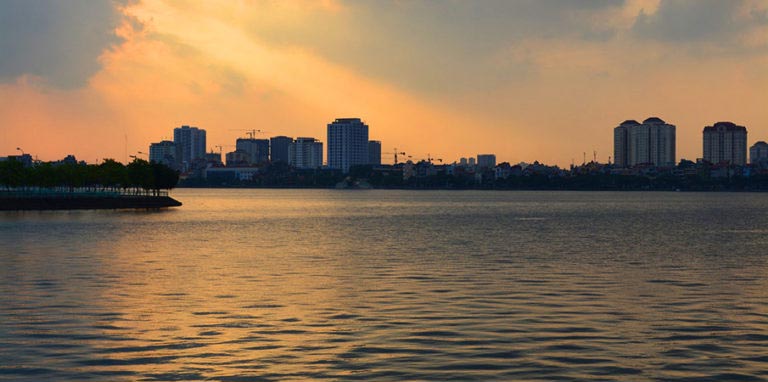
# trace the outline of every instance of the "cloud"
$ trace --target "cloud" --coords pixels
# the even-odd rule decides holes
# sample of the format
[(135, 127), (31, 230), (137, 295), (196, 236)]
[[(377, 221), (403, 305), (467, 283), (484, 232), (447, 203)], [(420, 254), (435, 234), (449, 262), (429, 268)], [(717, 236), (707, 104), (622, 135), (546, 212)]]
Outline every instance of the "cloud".
[(752, 29), (766, 23), (766, 11), (756, 2), (741, 0), (667, 0), (661, 2), (655, 13), (640, 12), (632, 29), (634, 36), (645, 39), (671, 43), (702, 43), (725, 46), (740, 41), (741, 37)]
[(2, 0), (0, 4), (0, 52), (4, 52), (0, 63), (0, 81), (11, 83), (24, 74), (40, 77), (48, 83), (61, 88), (75, 88), (83, 85), (89, 77), (100, 69), (99, 57), (105, 49), (119, 42), (120, 38), (113, 32), (123, 20), (118, 8), (126, 2), (99, 0), (69, 0), (65, 1), (53, 0)]
[(319, 11), (297, 22), (286, 22), (283, 16), (277, 24), (272, 15), (280, 12), (254, 12), (245, 24), (255, 38), (273, 46), (296, 46), (310, 50), (334, 62), (354, 69), (365, 75), (396, 84), (407, 89), (433, 95), (448, 91), (474, 89), (494, 85), (493, 76), (507, 77), (507, 73), (495, 73), (489, 77), (486, 69), (487, 60), (501, 48), (521, 40), (571, 37), (587, 40), (610, 40), (615, 34), (615, 27), (592, 22), (589, 15), (622, 8), (624, 0), (569, 1), (563, 0), (488, 0), (479, 2), (457, 1), (394, 1), (356, 0), (343, 2), (337, 12)]

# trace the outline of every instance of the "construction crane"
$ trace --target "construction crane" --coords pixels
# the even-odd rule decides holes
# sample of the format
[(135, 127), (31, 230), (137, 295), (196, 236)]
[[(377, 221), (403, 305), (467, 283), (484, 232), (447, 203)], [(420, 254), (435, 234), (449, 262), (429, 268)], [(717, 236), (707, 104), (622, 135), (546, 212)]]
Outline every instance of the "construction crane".
[(257, 133), (260, 134), (268, 133), (269, 132), (258, 129), (230, 129), (230, 131), (245, 131), (247, 136), (251, 139), (255, 139)]
[(432, 155), (428, 153), (427, 156), (427, 161), (430, 163), (432, 163), (433, 160), (437, 160), (441, 163), (444, 161), (440, 158), (434, 158), (430, 156)]
[(398, 155), (402, 155), (404, 156), (407, 154), (404, 152), (398, 152), (398, 149), (394, 147), (393, 152), (387, 152), (382, 154), (389, 154), (394, 155), (394, 164), (397, 165), (398, 163)]

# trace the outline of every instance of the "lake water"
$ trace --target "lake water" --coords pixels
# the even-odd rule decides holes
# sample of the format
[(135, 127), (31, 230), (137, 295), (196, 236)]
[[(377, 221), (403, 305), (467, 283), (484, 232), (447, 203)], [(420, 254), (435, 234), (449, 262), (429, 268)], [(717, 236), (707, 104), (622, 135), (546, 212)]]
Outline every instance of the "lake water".
[(275, 381), (298, 380), (451, 380), (768, 381), (768, 194), (673, 193), (275, 190), (181, 190), (172, 193), (185, 206), (161, 212), (97, 211), (0, 213), (0, 380), (162, 380)]

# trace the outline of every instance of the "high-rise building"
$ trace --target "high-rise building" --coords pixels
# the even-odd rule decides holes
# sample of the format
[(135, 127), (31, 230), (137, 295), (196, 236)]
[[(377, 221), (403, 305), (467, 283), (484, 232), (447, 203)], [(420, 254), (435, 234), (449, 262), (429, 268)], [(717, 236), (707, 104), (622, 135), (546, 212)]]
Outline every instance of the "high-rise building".
[(293, 142), (293, 138), (285, 136), (278, 136), (270, 138), (270, 158), (272, 163), (280, 162), (289, 163), (289, 147)]
[(300, 169), (314, 169), (322, 166), (323, 158), (323, 144), (314, 138), (304, 137), (299, 137), (289, 145), (289, 159), (288, 163), (293, 166)]
[(368, 163), (374, 165), (381, 165), (381, 141), (372, 140), (368, 142)]
[(614, 128), (614, 163), (617, 168), (631, 167), (639, 165), (670, 166), (676, 165), (676, 127), (656, 117), (652, 117), (647, 119), (641, 124), (634, 120), (628, 120), (621, 123), (618, 127)]
[(628, 131), (633, 127), (641, 125), (636, 120), (628, 120), (621, 123), (618, 127), (614, 128), (614, 163), (616, 167), (622, 168), (629, 167), (629, 157), (628, 153), (629, 137)]
[(349, 172), (351, 166), (367, 164), (369, 160), (368, 145), (369, 127), (358, 118), (340, 118), (327, 125), (327, 144), (328, 166), (333, 169), (340, 169), (345, 173)]
[(491, 169), (495, 167), (496, 165), (496, 156), (493, 154), (478, 154), (477, 157), (477, 166), (481, 169)]
[(206, 151), (206, 130), (185, 125), (174, 129), (174, 142), (177, 152), (176, 157), (177, 163), (186, 169), (194, 162), (199, 159), (204, 159)]
[(747, 129), (743, 126), (739, 126), (731, 122), (718, 122), (711, 126), (706, 126), (703, 131), (703, 159), (713, 164), (726, 163), (736, 165), (746, 165), (747, 157)]
[(173, 141), (164, 140), (157, 143), (151, 143), (149, 150), (149, 158), (150, 162), (160, 163), (172, 168), (176, 168), (177, 162), (176, 158), (177, 150), (176, 146)]
[(750, 147), (750, 163), (753, 164), (764, 163), (768, 163), (768, 144), (764, 141), (757, 141), (754, 145)]
[(248, 164), (254, 165), (268, 162), (269, 158), (269, 147), (270, 141), (267, 139), (241, 138), (236, 140), (236, 149), (245, 153), (247, 153), (247, 160)]

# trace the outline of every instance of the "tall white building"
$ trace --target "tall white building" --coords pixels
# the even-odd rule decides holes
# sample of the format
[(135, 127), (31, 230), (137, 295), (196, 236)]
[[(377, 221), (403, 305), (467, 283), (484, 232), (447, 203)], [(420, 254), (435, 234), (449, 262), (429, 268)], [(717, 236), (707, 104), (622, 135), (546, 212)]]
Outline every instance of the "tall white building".
[(703, 131), (703, 159), (713, 164), (726, 163), (736, 165), (746, 165), (747, 161), (747, 129), (743, 126), (739, 126), (731, 122), (718, 122), (711, 126), (706, 126)]
[(300, 169), (314, 169), (322, 166), (323, 158), (323, 144), (314, 138), (304, 137), (299, 137), (289, 145), (288, 156), (288, 163), (293, 166)]
[(185, 125), (174, 129), (174, 142), (177, 151), (176, 160), (184, 169), (197, 160), (205, 158), (206, 150), (206, 130)]
[(171, 141), (166, 140), (159, 142), (150, 144), (149, 153), (149, 158), (150, 162), (160, 163), (172, 168), (176, 168), (177, 163), (176, 158), (176, 145)]
[(753, 164), (764, 163), (768, 163), (768, 144), (764, 141), (757, 141), (754, 145), (750, 147), (750, 163)]
[(647, 119), (641, 124), (634, 120), (626, 120), (614, 129), (614, 165), (621, 168), (647, 164), (655, 166), (674, 166), (676, 162), (676, 127), (656, 117), (652, 117)]
[(327, 153), (328, 167), (334, 169), (340, 169), (345, 173), (349, 172), (351, 166), (368, 164), (369, 158), (368, 145), (369, 127), (358, 118), (340, 118), (327, 125)]

